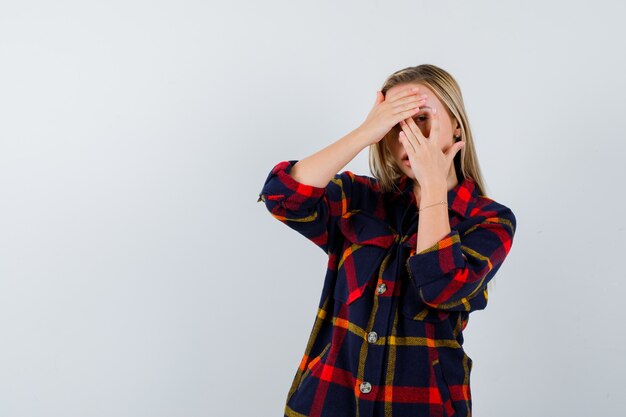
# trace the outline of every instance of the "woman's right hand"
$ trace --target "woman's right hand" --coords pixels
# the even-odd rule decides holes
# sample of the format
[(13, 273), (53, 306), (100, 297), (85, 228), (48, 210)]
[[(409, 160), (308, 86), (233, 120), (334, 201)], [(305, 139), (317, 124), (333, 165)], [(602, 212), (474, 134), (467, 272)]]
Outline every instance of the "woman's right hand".
[(409, 85), (393, 94), (388, 94), (386, 98), (381, 91), (377, 91), (377, 97), (374, 105), (364, 122), (360, 125), (358, 129), (365, 133), (368, 138), (370, 138), (369, 145), (379, 142), (393, 127), (401, 121), (411, 117), (419, 111), (419, 107), (425, 103), (426, 94), (419, 95), (419, 88)]

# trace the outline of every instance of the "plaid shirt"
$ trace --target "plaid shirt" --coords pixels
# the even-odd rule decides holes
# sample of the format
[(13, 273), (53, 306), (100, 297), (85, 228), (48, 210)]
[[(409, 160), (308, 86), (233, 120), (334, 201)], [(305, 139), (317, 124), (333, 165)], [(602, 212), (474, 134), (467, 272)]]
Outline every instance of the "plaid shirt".
[(418, 214), (411, 181), (406, 175), (401, 178), (398, 192), (382, 193), (376, 179), (346, 171), (339, 173), (323, 188), (298, 183), (288, 172), (297, 160), (279, 162), (270, 172), (259, 196), (272, 216), (309, 239), (328, 254), (327, 270), (317, 313), (307, 345), (287, 396), (284, 414), (289, 417), (346, 417), (471, 416), (470, 375), (473, 363), (462, 347), (463, 333), (472, 311), (484, 309), (488, 299), (487, 284), (494, 276), (510, 250), (516, 225), (516, 218), (510, 209), (478, 193), (474, 182), (467, 177), (447, 193), (451, 232), (430, 247), (416, 254)]

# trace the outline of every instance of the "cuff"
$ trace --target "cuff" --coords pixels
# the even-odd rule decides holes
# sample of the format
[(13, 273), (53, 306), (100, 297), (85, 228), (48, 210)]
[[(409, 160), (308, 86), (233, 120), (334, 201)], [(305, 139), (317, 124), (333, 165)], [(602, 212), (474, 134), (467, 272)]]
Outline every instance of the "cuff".
[(270, 172), (267, 178), (257, 201), (262, 201), (270, 200), (279, 201), (286, 209), (297, 210), (307, 206), (314, 206), (325, 193), (325, 187), (317, 187), (301, 183), (295, 180), (289, 173), (298, 160), (286, 160), (275, 165)]
[(447, 235), (431, 246), (409, 257), (407, 261), (407, 267), (415, 285), (419, 288), (443, 277), (453, 271), (464, 267), (466, 261), (461, 249), (461, 243), (458, 230), (453, 229)]

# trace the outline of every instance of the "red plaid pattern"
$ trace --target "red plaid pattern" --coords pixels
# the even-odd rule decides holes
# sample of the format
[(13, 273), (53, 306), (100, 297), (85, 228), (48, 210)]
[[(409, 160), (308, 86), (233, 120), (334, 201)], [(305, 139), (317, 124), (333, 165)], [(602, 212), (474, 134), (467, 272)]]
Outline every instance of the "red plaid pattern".
[(298, 160), (281, 161), (270, 172), (258, 197), (274, 217), (310, 240), (328, 254), (328, 265), (318, 309), (306, 348), (287, 395), (284, 413), (288, 417), (471, 416), (470, 376), (473, 362), (463, 349), (463, 333), (472, 311), (484, 309), (488, 303), (487, 284), (499, 269), (510, 250), (516, 225), (515, 216), (509, 208), (479, 194), (472, 179), (466, 178), (447, 193), (451, 232), (430, 247), (416, 254), (418, 215), (411, 180), (403, 175), (397, 192), (382, 193), (376, 179), (346, 171), (337, 174), (325, 188), (298, 183), (288, 172)]

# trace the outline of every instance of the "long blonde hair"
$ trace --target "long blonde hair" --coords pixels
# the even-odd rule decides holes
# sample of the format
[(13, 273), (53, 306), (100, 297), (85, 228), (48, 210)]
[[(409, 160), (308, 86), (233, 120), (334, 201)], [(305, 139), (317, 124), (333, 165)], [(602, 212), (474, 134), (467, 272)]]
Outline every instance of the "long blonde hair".
[[(459, 181), (467, 177), (472, 178), (476, 184), (479, 194), (487, 196), (483, 178), (477, 157), (473, 138), (459, 85), (449, 73), (439, 67), (429, 64), (423, 64), (418, 66), (405, 68), (395, 72), (386, 79), (381, 89), (383, 95), (394, 86), (406, 83), (420, 83), (430, 88), (444, 105), (449, 116), (456, 118), (460, 126), (461, 136), (458, 140), (465, 140), (465, 146), (456, 155), (454, 159), (455, 170)], [(399, 167), (397, 166), (387, 145), (388, 140), (396, 140), (400, 130), (397, 126), (389, 131), (383, 139), (369, 146), (369, 167), (374, 177), (378, 179), (382, 191), (387, 192), (396, 189), (398, 181), (403, 174)]]
[[(476, 153), (473, 136), (467, 116), (460, 87), (454, 78), (446, 71), (434, 65), (428, 64), (423, 64), (417, 66), (404, 68), (393, 73), (384, 82), (381, 90), (384, 96), (392, 86), (407, 83), (420, 83), (430, 88), (444, 105), (449, 116), (456, 118), (461, 130), (461, 136), (458, 140), (465, 140), (465, 146), (455, 155), (454, 162), (455, 170), (460, 183), (466, 177), (473, 179), (480, 195), (487, 196), (483, 178)], [(400, 130), (397, 126), (389, 131), (383, 139), (369, 146), (369, 166), (373, 176), (378, 179), (382, 191), (387, 192), (396, 189), (398, 182), (403, 174), (399, 167), (397, 166), (387, 145), (387, 140), (396, 140)], [(494, 287), (492, 279), (487, 286), (490, 291)]]

